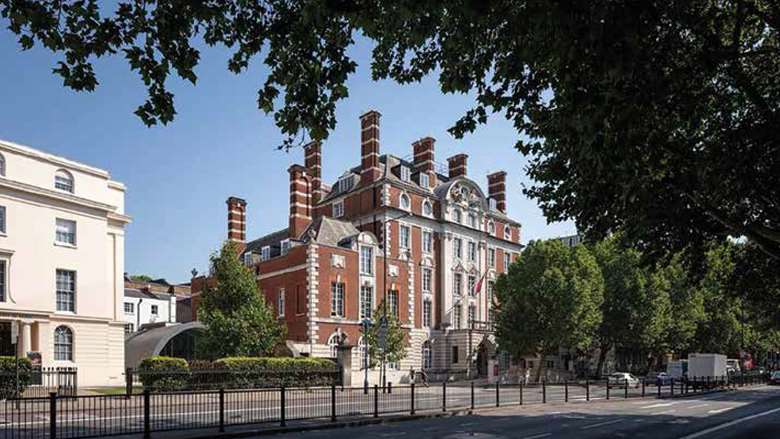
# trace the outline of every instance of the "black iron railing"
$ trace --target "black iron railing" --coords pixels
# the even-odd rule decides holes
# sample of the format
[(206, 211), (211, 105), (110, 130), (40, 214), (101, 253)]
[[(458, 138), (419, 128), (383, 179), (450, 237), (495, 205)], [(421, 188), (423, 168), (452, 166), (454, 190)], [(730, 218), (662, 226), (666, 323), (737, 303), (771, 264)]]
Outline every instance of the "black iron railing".
[(29, 377), (19, 376), (13, 372), (4, 372), (0, 373), (0, 388), (8, 391), (9, 396), (13, 397), (15, 392), (17, 379), (20, 383), (21, 396), (27, 398), (34, 398), (47, 397), (51, 392), (55, 392), (62, 396), (76, 396), (78, 389), (77, 368), (55, 367), (34, 367), (28, 373)]
[(135, 394), (64, 397), (52, 392), (48, 397), (11, 399), (0, 402), (0, 436), (11, 438), (62, 438), (71, 439), (131, 434), (140, 434), (149, 439), (153, 433), (193, 429), (210, 429), (220, 431), (248, 424), (277, 428), (299, 421), (327, 423), (347, 419), (376, 417), (390, 415), (411, 415), (434, 411), (467, 410), (476, 408), (561, 402), (584, 402), (602, 399), (655, 398), (698, 393), (715, 389), (746, 386), (766, 382), (763, 376), (697, 377), (689, 380), (670, 380), (665, 383), (647, 380), (616, 383), (605, 380), (503, 385), (499, 383), (481, 386), (470, 383), (443, 383), (427, 387), (411, 385), (403, 386), (344, 388), (335, 386), (311, 388), (223, 389), (157, 393), (148, 390)]

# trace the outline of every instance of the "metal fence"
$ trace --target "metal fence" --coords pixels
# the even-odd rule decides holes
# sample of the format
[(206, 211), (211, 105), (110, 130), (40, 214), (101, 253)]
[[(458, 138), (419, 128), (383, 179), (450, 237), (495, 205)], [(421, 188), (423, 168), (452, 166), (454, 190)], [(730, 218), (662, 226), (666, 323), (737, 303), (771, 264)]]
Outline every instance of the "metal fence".
[[(76, 396), (78, 389), (77, 368), (51, 367), (34, 367), (29, 373), (29, 383), (23, 388), (22, 397), (29, 398), (34, 398), (47, 397), (51, 392), (55, 392), (62, 396)], [(0, 374), (0, 388), (6, 389), (13, 389), (16, 385), (17, 375), (13, 372), (4, 372)]]
[(683, 394), (691, 394), (718, 388), (739, 387), (766, 382), (761, 376), (740, 377), (709, 377), (686, 380), (671, 380), (666, 384), (641, 380), (638, 386), (631, 383), (614, 384), (604, 380), (594, 381), (504, 385), (500, 384), (481, 386), (469, 383), (428, 386), (397, 386), (362, 388), (320, 387), (316, 388), (228, 389), (156, 393), (147, 390), (140, 394), (63, 397), (54, 393), (44, 398), (24, 398), (4, 401), (0, 414), (0, 434), (4, 438), (62, 438), (71, 439), (128, 434), (141, 434), (147, 439), (157, 432), (194, 429), (211, 429), (221, 431), (243, 425), (251, 424), (270, 428), (287, 426), (292, 420), (328, 423), (343, 419), (374, 417), (386, 415), (414, 415), (421, 412), (463, 410), (485, 407), (517, 406), (555, 402), (585, 402), (595, 400), (666, 397)]

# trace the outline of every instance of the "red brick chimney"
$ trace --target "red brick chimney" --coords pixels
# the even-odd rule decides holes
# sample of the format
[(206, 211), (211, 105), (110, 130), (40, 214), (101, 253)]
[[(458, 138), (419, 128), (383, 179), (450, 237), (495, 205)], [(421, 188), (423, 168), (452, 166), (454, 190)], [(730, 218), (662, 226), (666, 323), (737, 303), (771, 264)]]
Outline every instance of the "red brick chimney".
[(454, 178), (467, 175), (467, 162), (468, 156), (465, 154), (458, 154), (448, 158), (449, 170), (449, 178)]
[(321, 143), (318, 141), (313, 141), (304, 146), (305, 156), (305, 166), (308, 171), (311, 178), (311, 202), (312, 206), (316, 205), (323, 198), (321, 174)]
[(231, 196), (226, 201), (228, 213), (228, 240), (239, 244), (239, 253), (243, 252), (246, 239), (246, 201), (240, 198)]
[(431, 137), (425, 137), (413, 143), (413, 152), (414, 156), (413, 160), (416, 171), (423, 172), (430, 174), (431, 179), (428, 181), (434, 181), (433, 177), (434, 169), (434, 149), (435, 139)]
[(289, 226), (288, 233), (290, 238), (294, 239), (298, 239), (312, 220), (311, 197), (311, 177), (305, 167), (296, 164), (291, 166), (288, 170), (290, 178), (290, 207)]
[(361, 182), (364, 184), (370, 184), (380, 177), (379, 159), (380, 139), (379, 131), (381, 114), (377, 111), (371, 110), (361, 116)]
[(496, 208), (501, 212), (506, 213), (506, 203), (505, 188), (506, 172), (502, 171), (498, 171), (487, 176), (488, 182), (488, 196), (496, 201)]

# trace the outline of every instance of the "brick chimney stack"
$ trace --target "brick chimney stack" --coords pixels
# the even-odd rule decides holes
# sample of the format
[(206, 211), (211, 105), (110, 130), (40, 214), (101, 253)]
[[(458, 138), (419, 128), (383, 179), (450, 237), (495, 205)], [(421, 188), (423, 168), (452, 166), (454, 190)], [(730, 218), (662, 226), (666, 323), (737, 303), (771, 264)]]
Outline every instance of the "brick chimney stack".
[(465, 154), (458, 154), (448, 158), (449, 170), (449, 178), (453, 178), (467, 175), (467, 162), (468, 156)]
[(506, 203), (505, 188), (506, 172), (502, 171), (498, 171), (487, 176), (488, 182), (488, 196), (496, 201), (496, 207), (501, 213), (506, 213)]
[(434, 151), (435, 139), (431, 137), (425, 137), (413, 143), (413, 153), (414, 157), (413, 160), (416, 171), (428, 173), (431, 177), (430, 181), (433, 181), (434, 165)]
[(288, 232), (291, 239), (299, 239), (306, 228), (312, 222), (311, 196), (311, 190), (312, 186), (311, 177), (305, 167), (296, 164), (291, 166), (288, 170), (290, 178), (290, 204), (289, 227)]
[(239, 254), (244, 251), (246, 238), (246, 201), (240, 198), (231, 196), (226, 201), (228, 213), (228, 220), (227, 224), (228, 228), (228, 240), (237, 243)]
[(364, 184), (370, 184), (380, 177), (379, 159), (380, 139), (379, 131), (381, 114), (377, 111), (371, 110), (361, 116), (361, 182)]
[(305, 156), (305, 166), (308, 171), (311, 178), (311, 203), (312, 207), (321, 201), (323, 196), (321, 174), (321, 143), (318, 141), (313, 141), (304, 146)]

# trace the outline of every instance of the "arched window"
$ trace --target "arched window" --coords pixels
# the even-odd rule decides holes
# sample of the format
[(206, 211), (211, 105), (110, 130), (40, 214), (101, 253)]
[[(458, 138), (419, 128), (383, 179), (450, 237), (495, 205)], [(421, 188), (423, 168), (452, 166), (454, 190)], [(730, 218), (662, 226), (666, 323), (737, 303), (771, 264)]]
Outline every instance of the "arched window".
[(329, 353), (331, 358), (337, 358), (338, 353), (338, 349), (340, 338), (339, 334), (337, 333), (333, 333), (328, 340)]
[(73, 334), (71, 329), (65, 326), (60, 326), (55, 329), (54, 338), (54, 357), (56, 361), (73, 361)]
[(462, 221), (462, 214), (460, 210), (459, 209), (455, 209), (453, 212), (453, 221), (457, 223), (461, 223)]
[(506, 225), (504, 229), (504, 238), (507, 240), (511, 240), (511, 229), (509, 225)]
[(423, 210), (423, 214), (428, 217), (432, 217), (433, 215), (433, 210), (431, 202), (427, 200), (426, 200), (424, 201), (423, 202), (422, 208)]
[(67, 171), (63, 169), (59, 169), (55, 174), (55, 188), (66, 192), (73, 193), (74, 191), (74, 183), (73, 176)]
[(1, 153), (0, 156), (0, 176), (5, 176), (6, 174), (6, 165), (4, 156)]
[(400, 199), (400, 207), (405, 210), (409, 210), (411, 206), (411, 202), (410, 197), (406, 194), (401, 194)]
[(491, 220), (488, 224), (488, 232), (490, 235), (494, 235), (495, 233), (495, 226), (493, 222)]
[(368, 349), (365, 343), (366, 342), (365, 338), (361, 336), (358, 342), (359, 365), (360, 370), (365, 369), (368, 361), (367, 355)]
[(424, 369), (428, 369), (432, 368), (433, 362), (433, 354), (430, 343), (429, 341), (425, 341), (422, 346), (422, 362), (423, 360), (422, 367)]

